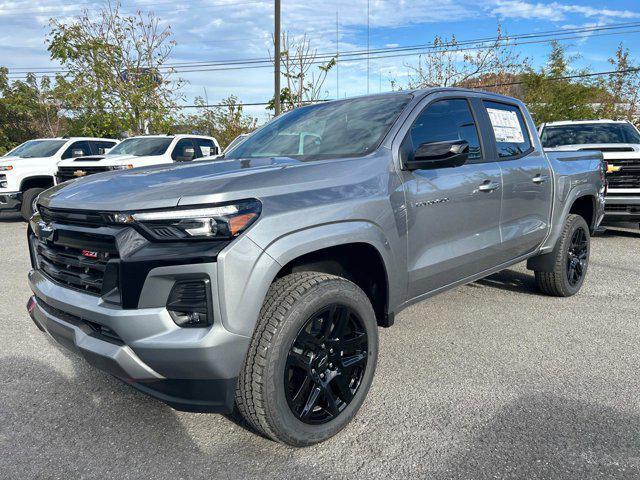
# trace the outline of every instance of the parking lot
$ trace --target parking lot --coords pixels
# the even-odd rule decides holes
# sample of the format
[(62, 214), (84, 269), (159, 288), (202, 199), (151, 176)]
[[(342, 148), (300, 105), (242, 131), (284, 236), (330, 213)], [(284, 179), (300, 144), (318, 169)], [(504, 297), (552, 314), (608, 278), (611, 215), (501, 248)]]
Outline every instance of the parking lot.
[(7, 218), (1, 220), (0, 324), (0, 478), (32, 478), (286, 478), (639, 478), (640, 470), (640, 230), (612, 230), (593, 239), (590, 272), (581, 294), (565, 300), (538, 295), (531, 274), (521, 266), (438, 296), (401, 312), (393, 328), (382, 330), (378, 371), (368, 398), (355, 420), (337, 437), (311, 448), (295, 450), (259, 437), (224, 416), (178, 412), (139, 393), (56, 348), (33, 324), (26, 313), (28, 256), (25, 246), (25, 223)]

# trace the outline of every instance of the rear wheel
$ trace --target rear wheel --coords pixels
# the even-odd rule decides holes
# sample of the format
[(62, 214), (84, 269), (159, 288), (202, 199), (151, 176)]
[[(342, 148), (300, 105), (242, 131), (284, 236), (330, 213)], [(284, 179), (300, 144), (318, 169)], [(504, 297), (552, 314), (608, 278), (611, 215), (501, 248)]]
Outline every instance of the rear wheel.
[(373, 309), (366, 295), (356, 285), (341, 277), (315, 272), (293, 273), (274, 282), (265, 300), (244, 367), (239, 378), (235, 401), (240, 412), (255, 429), (272, 439), (294, 446), (307, 446), (326, 440), (340, 431), (351, 421), (364, 401), (372, 381), (376, 365), (378, 347), (377, 326)]
[(562, 233), (554, 250), (553, 271), (535, 271), (535, 275), (538, 286), (544, 293), (555, 296), (567, 297), (576, 294), (582, 286), (587, 272), (590, 250), (590, 237), (589, 228), (584, 218), (578, 215), (572, 214), (567, 217)]
[(22, 199), (21, 210), (21, 214), (24, 220), (28, 221), (35, 212), (35, 202), (38, 196), (45, 189), (41, 188), (30, 188), (23, 193)]

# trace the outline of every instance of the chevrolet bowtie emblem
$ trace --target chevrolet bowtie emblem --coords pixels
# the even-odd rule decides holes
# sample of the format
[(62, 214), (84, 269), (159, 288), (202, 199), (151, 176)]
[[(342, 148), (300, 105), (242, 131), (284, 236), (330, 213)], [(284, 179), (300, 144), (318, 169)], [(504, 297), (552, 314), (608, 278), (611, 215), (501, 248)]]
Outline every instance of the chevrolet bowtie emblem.
[(609, 165), (608, 164), (607, 173), (619, 172), (620, 171), (622, 167), (621, 166)]
[(86, 175), (86, 171), (81, 170), (77, 170), (73, 172), (74, 177), (81, 177)]

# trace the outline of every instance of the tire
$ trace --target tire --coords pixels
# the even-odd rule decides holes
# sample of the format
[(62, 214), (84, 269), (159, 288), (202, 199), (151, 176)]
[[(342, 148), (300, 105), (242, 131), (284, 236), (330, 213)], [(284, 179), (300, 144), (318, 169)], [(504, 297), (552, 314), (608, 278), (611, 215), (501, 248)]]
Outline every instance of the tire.
[[(535, 276), (538, 287), (545, 294), (561, 297), (568, 297), (576, 294), (581, 288), (587, 273), (590, 250), (590, 237), (589, 228), (583, 217), (571, 213), (567, 218), (561, 234), (553, 251), (554, 258), (552, 271), (535, 271)], [(584, 239), (577, 255), (573, 253), (577, 251), (572, 242), (581, 233)], [(578, 271), (580, 276), (576, 279)]]
[(30, 188), (24, 192), (22, 197), (21, 212), (22, 217), (25, 221), (29, 221), (34, 212), (33, 203), (37, 197), (45, 189), (41, 188)]
[[(236, 405), (239, 412), (250, 425), (260, 433), (276, 441), (296, 447), (308, 446), (324, 441), (341, 431), (353, 418), (364, 401), (372, 382), (376, 366), (378, 350), (378, 336), (376, 318), (369, 299), (361, 289), (344, 278), (318, 272), (301, 272), (291, 274), (277, 280), (270, 287), (260, 313), (244, 366), (240, 374), (236, 391)], [(363, 334), (366, 345), (355, 353), (345, 346), (347, 342), (362, 341)], [(346, 326), (339, 330), (351, 332), (343, 338), (352, 338), (341, 343), (335, 338), (344, 339), (336, 332), (341, 323)], [(305, 384), (312, 394), (316, 389), (317, 406), (310, 408), (314, 395), (302, 395)], [(336, 316), (347, 320), (324, 323), (339, 311), (348, 313)], [(296, 380), (301, 385), (297, 396), (293, 387)], [(353, 358), (360, 362), (355, 366), (346, 366)], [(355, 386), (344, 394), (347, 382)], [(322, 334), (326, 324), (331, 333)], [(317, 349), (316, 353), (306, 352), (307, 348)], [(334, 350), (331, 345), (342, 346)], [(293, 362), (292, 358), (305, 360)], [(314, 333), (319, 324), (321, 329)]]

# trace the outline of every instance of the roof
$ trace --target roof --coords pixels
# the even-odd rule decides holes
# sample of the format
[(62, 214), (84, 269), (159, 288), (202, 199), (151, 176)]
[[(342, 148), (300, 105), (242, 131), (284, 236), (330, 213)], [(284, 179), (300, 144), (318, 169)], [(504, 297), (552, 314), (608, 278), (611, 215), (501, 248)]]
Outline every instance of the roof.
[(110, 138), (96, 137), (47, 137), (43, 138), (37, 138), (31, 140), (53, 140), (76, 141), (89, 140), (92, 141), (112, 141), (117, 142), (120, 140)]

